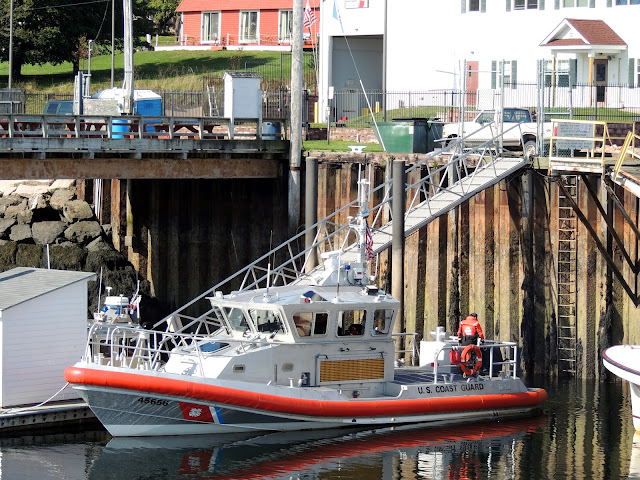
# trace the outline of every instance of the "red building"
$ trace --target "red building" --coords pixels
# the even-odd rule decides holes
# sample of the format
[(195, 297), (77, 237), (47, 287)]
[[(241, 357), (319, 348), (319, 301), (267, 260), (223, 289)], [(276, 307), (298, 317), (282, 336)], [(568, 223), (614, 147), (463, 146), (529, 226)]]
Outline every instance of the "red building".
[[(182, 0), (177, 10), (181, 15), (180, 42), (182, 46), (192, 46), (208, 47), (212, 49), (241, 48), (248, 50), (290, 50), (291, 33), (293, 22), (293, 0)], [(305, 49), (315, 45), (319, 31), (320, 10), (319, 5), (320, 0), (308, 0), (311, 12), (316, 20), (310, 27), (304, 27)], [(304, 0), (304, 8), (308, 1)]]

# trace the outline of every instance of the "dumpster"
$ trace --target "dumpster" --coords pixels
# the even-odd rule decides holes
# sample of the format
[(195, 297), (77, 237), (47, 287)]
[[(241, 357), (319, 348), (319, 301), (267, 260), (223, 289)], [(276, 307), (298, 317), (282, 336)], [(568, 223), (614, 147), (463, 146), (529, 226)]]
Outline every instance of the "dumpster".
[(379, 143), (384, 143), (387, 152), (394, 153), (425, 153), (430, 152), (439, 147), (436, 141), (442, 137), (442, 125), (437, 119), (419, 118), (398, 118), (388, 122), (379, 122), (377, 135)]

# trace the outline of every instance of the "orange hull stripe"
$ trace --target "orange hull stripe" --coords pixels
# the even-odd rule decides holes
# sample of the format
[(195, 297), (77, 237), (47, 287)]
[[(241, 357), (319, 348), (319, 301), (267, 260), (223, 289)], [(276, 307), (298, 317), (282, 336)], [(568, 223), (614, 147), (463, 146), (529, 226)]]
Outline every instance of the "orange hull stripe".
[(75, 367), (68, 367), (64, 374), (66, 381), (72, 384), (86, 385), (176, 396), (266, 411), (309, 416), (338, 417), (373, 417), (438, 413), (534, 406), (543, 403), (547, 398), (547, 393), (543, 388), (530, 392), (433, 398), (408, 399), (329, 401), (287, 397), (198, 383), (186, 380), (179, 380), (129, 373), (113, 372)]

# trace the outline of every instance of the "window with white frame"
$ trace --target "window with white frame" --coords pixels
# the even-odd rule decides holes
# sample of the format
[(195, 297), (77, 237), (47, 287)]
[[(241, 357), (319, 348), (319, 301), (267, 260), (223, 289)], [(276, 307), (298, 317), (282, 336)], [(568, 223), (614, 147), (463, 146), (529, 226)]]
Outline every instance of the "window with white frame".
[(616, 5), (640, 5), (640, 0), (616, 0)]
[(202, 16), (201, 25), (202, 25), (201, 40), (203, 43), (210, 42), (218, 42), (219, 38), (220, 12), (202, 12)]
[(500, 79), (502, 78), (503, 85), (508, 88), (517, 88), (517, 60), (508, 60), (504, 61), (491, 61), (491, 88), (495, 89), (497, 88), (501, 88)]
[(258, 11), (241, 11), (240, 14), (240, 33), (239, 37), (241, 42), (253, 42), (257, 41), (258, 37)]
[(640, 58), (636, 59), (636, 66), (637, 64), (636, 71), (636, 86), (640, 87)]
[(293, 10), (281, 10), (279, 13), (279, 34), (278, 36), (279, 42), (290, 42), (291, 40), (292, 25), (293, 19)]
[(567, 8), (574, 7), (588, 7), (589, 5), (589, 0), (563, 0), (563, 7)]
[(566, 87), (570, 86), (570, 62), (568, 59), (560, 60), (562, 59), (556, 60), (555, 69), (554, 68), (553, 60), (545, 60), (544, 65), (544, 79), (546, 87), (550, 87), (553, 85), (560, 87)]
[(516, 10), (534, 9), (538, 9), (538, 0), (512, 0), (514, 1), (513, 5), (513, 9)]

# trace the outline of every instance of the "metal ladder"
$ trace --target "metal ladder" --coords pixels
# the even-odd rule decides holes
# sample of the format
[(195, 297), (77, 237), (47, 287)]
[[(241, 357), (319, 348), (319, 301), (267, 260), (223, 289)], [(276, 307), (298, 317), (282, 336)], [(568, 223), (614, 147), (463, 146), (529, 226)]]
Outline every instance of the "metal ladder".
[[(559, 189), (558, 200), (558, 249), (557, 272), (557, 345), (558, 367), (559, 373), (576, 374), (577, 355), (576, 340), (576, 276), (577, 254), (576, 246), (577, 238), (577, 217), (570, 203), (561, 189)], [(566, 190), (577, 204), (578, 177), (574, 175), (563, 176)]]
[(207, 93), (209, 108), (209, 116), (215, 117), (219, 116), (219, 110), (217, 100), (216, 90), (214, 85), (207, 85)]

